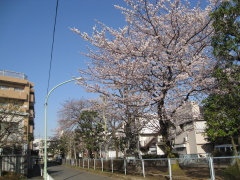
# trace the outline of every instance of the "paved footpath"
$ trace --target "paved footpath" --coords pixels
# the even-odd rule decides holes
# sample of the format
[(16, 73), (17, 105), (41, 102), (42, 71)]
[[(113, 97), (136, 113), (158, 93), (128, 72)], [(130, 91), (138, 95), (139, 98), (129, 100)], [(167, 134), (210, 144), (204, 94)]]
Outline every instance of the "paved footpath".
[(102, 175), (96, 174), (95, 174), (78, 169), (72, 168), (66, 166), (60, 165), (53, 163), (49, 163), (48, 166), (48, 174), (55, 180), (117, 180), (117, 179)]

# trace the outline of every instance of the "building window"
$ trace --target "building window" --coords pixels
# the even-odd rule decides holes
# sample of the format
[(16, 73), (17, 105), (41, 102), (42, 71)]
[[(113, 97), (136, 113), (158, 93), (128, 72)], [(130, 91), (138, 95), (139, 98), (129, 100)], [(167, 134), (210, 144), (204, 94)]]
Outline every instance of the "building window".
[(10, 123), (9, 124), (9, 128), (11, 132), (17, 132), (19, 129), (18, 123), (12, 123), (14, 122)]
[(181, 124), (180, 127), (183, 132), (184, 130), (184, 124)]
[(0, 107), (8, 107), (10, 105), (7, 103), (0, 102)]
[(15, 86), (14, 91), (24, 92), (24, 90), (25, 89), (16, 87)]
[(7, 86), (0, 85), (0, 89), (5, 90), (9, 90), (11, 88)]
[(3, 131), (4, 130), (10, 132), (17, 132), (19, 130), (18, 123), (14, 122), (7, 122), (3, 123), (0, 123), (0, 130)]

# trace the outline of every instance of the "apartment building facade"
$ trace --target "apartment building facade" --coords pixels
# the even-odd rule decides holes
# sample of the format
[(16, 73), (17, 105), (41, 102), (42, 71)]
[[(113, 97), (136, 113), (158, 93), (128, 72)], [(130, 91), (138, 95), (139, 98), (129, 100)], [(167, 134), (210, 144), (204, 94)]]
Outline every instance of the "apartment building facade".
[[(47, 146), (46, 144), (47, 150), (47, 154), (48, 160), (53, 159), (54, 157), (55, 155), (55, 157), (60, 153), (59, 150), (57, 142), (57, 140), (53, 139), (47, 139)], [(37, 152), (39, 158), (44, 158), (44, 139), (34, 139), (33, 144), (33, 151)]]
[(179, 154), (193, 154), (200, 157), (205, 156), (206, 156), (212, 152), (214, 148), (214, 145), (205, 134), (206, 122), (202, 116), (203, 112), (203, 107), (199, 106), (197, 102), (192, 101), (187, 103), (181, 108), (177, 114), (178, 122), (176, 123), (178, 128), (179, 128), (177, 135), (175, 139), (174, 147), (174, 151)]
[[(18, 139), (20, 142), (21, 140), (25, 143), (24, 144), (23, 146), (25, 151), (30, 148), (32, 150), (33, 146), (32, 142), (34, 138), (33, 134), (34, 132), (34, 121), (35, 113), (34, 108), (35, 100), (34, 83), (33, 83), (29, 81), (28, 80), (26, 75), (22, 73), (4, 70), (0, 70), (0, 97), (2, 101), (1, 107), (9, 107), (9, 104), (2, 104), (8, 102), (3, 100), (11, 100), (11, 102), (13, 102), (18, 105), (18, 109), (15, 111), (10, 113), (18, 114), (17, 115), (19, 123), (17, 125), (16, 130), (17, 130), (21, 129), (23, 137), (18, 137), (23, 139)], [(17, 121), (13, 118), (10, 118), (8, 114), (8, 120), (4, 120), (7, 121)], [(1, 124), (6, 123), (3, 119)], [(11, 129), (12, 132), (15, 129)], [(0, 112), (3, 113), (3, 110)], [(20, 118), (21, 122), (19, 120)]]
[[(202, 115), (203, 111), (202, 107), (198, 105), (198, 103), (194, 101), (190, 101), (185, 103), (176, 113), (174, 118), (175, 120), (174, 124), (176, 125), (176, 129), (172, 129), (172, 133), (176, 135), (174, 139), (173, 138), (174, 144), (173, 149), (174, 153), (181, 155), (192, 155), (200, 157), (209, 155), (213, 151), (214, 147), (213, 143), (210, 142), (208, 137), (205, 134), (206, 123)], [(163, 149), (164, 144), (163, 140), (162, 135), (158, 133), (158, 129), (160, 129), (156, 127), (159, 121), (153, 119), (147, 123), (143, 129), (139, 133), (139, 139), (142, 151), (143, 149), (146, 154), (152, 154), (163, 155), (164, 153)], [(153, 128), (154, 123), (156, 128)]]

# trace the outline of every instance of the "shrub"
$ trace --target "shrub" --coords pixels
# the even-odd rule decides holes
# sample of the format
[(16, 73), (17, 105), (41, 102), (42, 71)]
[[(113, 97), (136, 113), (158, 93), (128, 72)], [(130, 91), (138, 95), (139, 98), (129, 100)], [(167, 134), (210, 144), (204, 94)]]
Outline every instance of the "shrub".
[(26, 180), (25, 176), (21, 174), (18, 174), (14, 172), (7, 171), (3, 171), (2, 173), (2, 177), (1, 175), (0, 180)]
[[(113, 167), (116, 171), (116, 168), (118, 170), (122, 170), (124, 165), (124, 160), (122, 159), (115, 159), (113, 162)], [(111, 164), (112, 164), (111, 160), (106, 160), (108, 161), (104, 161), (104, 169), (109, 170), (112, 168)]]
[(223, 152), (218, 150), (213, 150), (215, 151), (212, 151), (211, 155), (214, 157), (219, 157), (223, 156)]
[(142, 158), (145, 159), (152, 159), (165, 158), (163, 156), (155, 154), (145, 154), (147, 155), (143, 155)]
[[(145, 154), (147, 155), (143, 155), (142, 158), (145, 159), (156, 159), (163, 158), (167, 158), (167, 156), (165, 155), (149, 154)], [(178, 158), (180, 156), (176, 153), (173, 153), (174, 157), (174, 158)]]
[(225, 152), (217, 150), (215, 150), (211, 153), (213, 157), (217, 157), (226, 156), (232, 156), (233, 155), (233, 151), (229, 151)]

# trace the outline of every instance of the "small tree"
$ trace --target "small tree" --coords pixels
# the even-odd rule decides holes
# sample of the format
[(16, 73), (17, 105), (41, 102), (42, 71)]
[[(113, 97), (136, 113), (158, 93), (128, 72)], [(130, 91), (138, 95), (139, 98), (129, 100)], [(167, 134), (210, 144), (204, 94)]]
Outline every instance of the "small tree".
[(69, 148), (69, 138), (68, 134), (70, 133), (66, 132), (63, 132), (60, 137), (59, 142), (58, 140), (59, 151), (63, 158), (65, 158), (69, 151), (70, 151)]
[(48, 145), (48, 150), (47, 150), (51, 155), (52, 153), (53, 158), (57, 156), (56, 155), (60, 154), (60, 139), (59, 141), (58, 137), (54, 137), (52, 138), (51, 139), (49, 147)]

